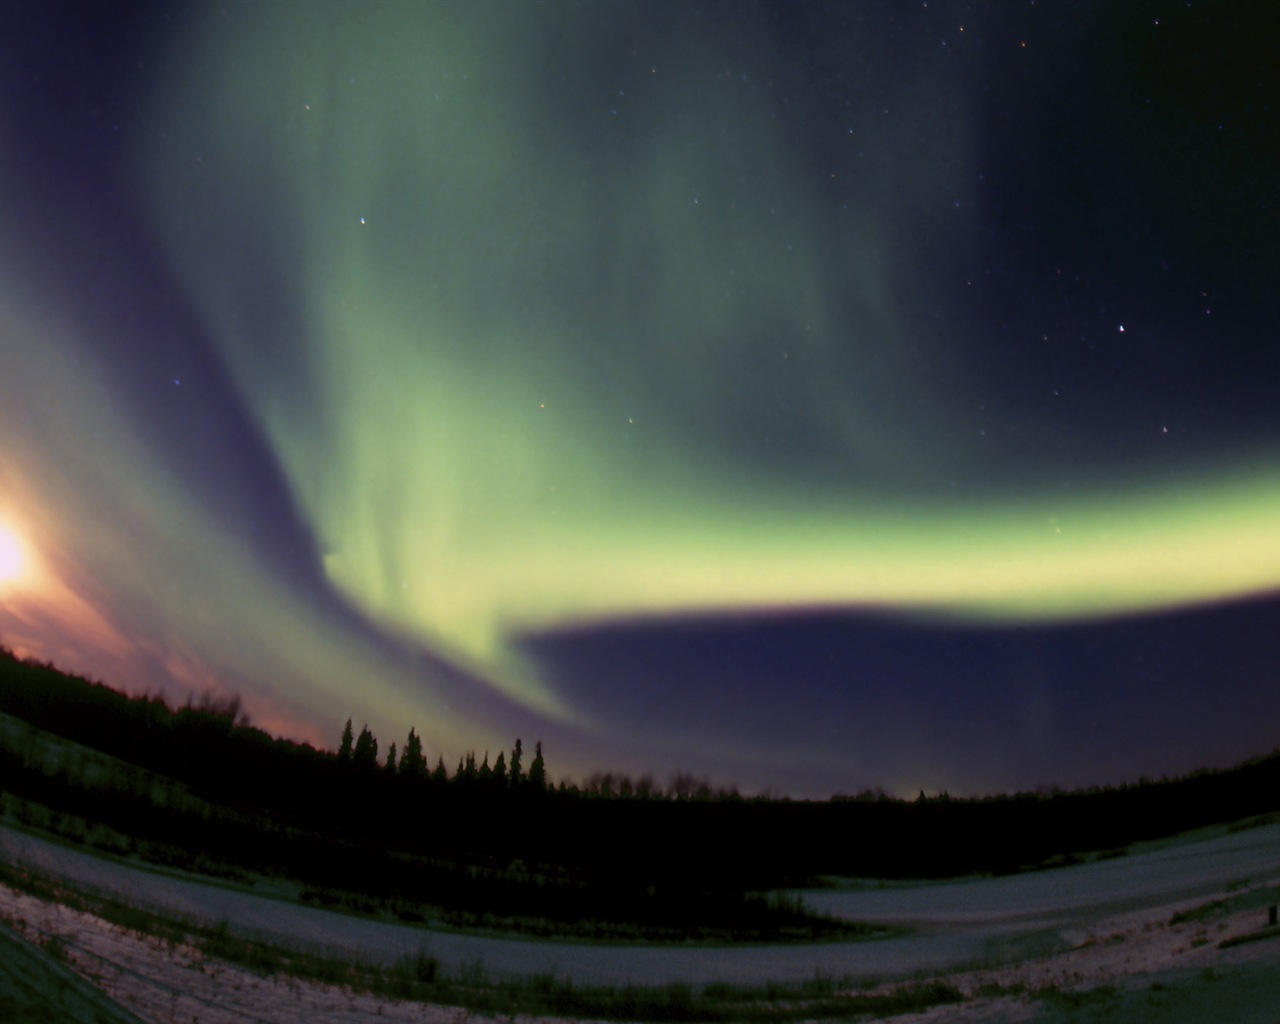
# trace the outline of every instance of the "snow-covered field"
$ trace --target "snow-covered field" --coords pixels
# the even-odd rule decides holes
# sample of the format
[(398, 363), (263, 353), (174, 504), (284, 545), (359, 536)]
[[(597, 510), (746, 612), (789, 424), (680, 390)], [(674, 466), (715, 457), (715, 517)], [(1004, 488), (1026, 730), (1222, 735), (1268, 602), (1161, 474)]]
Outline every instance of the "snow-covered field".
[(852, 882), (849, 889), (803, 893), (813, 908), (847, 918), (922, 927), (989, 933), (1067, 925), (1125, 911), (1218, 894), (1246, 880), (1280, 879), (1280, 822), (1232, 832), (1218, 828), (1173, 841), (1137, 845), (1129, 855), (1071, 867), (999, 877), (950, 880), (939, 883), (880, 884)]
[[(839, 977), (892, 979), (940, 974), (974, 999), (899, 1021), (1092, 1020), (1220, 1020), (1273, 1024), (1280, 1019), (1280, 929), (1266, 927), (1267, 906), (1280, 900), (1280, 823), (1147, 849), (1116, 860), (1013, 877), (915, 885), (858, 886), (805, 895), (819, 908), (862, 920), (907, 924), (916, 931), (904, 937), (860, 943), (738, 948), (680, 948), (596, 946), (457, 935), (327, 912), (197, 880), (105, 860), (7, 829), (0, 829), (0, 856), (108, 895), (286, 944), (390, 963), (423, 948), (448, 968), (482, 962), (490, 975), (548, 973), (589, 982), (737, 981), (802, 980), (819, 973)], [(132, 936), (88, 915), (0, 888), (0, 913), (33, 940), (58, 934), (70, 962), (126, 1007), (148, 1020), (221, 1021), (264, 1020), (462, 1019), (459, 1011), (403, 1005), (317, 984), (265, 978), (203, 958), (199, 951)], [(1220, 948), (1222, 941), (1257, 933), (1263, 940)], [(1013, 995), (982, 996), (995, 985), (1016, 989)]]

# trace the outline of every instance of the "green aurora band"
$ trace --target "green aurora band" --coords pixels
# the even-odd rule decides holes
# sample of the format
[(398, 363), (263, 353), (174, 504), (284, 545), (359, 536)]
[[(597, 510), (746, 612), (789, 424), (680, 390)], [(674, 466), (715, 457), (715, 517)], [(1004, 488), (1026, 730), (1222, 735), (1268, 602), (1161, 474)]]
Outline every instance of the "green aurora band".
[[(946, 184), (969, 157), (961, 89), (923, 85), (901, 69), (887, 88), (899, 131), (928, 139), (930, 159), (895, 160), (889, 141), (852, 172), (855, 201), (836, 231), (774, 116), (769, 77), (781, 75), (761, 27), (744, 18), (737, 32), (671, 33), (659, 8), (576, 8), (325, 4), (196, 9), (143, 159), (150, 203), (180, 279), (206, 322), (321, 544), (330, 581), (365, 614), (481, 672), (510, 697), (541, 713), (571, 720), (574, 713), (513, 649), (520, 633), (614, 618), (684, 612), (876, 605), (970, 621), (1044, 621), (1118, 614), (1262, 592), (1280, 585), (1280, 472), (1260, 461), (1185, 467), (1175, 485), (1140, 480), (1066, 495), (1031, 482), (940, 498), (957, 466), (980, 473), (1011, 456), (952, 427), (979, 397), (957, 391), (947, 365), (922, 372), (911, 339), (927, 327), (906, 225), (951, 197)], [(614, 95), (596, 85), (624, 57)], [(663, 63), (645, 56), (661, 34)]]

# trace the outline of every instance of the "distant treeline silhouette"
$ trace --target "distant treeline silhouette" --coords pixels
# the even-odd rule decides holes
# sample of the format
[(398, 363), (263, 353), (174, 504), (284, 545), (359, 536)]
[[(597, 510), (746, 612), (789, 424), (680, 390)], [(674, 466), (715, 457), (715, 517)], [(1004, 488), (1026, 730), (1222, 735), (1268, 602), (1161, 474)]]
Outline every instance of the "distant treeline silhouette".
[(597, 802), (548, 787), (539, 743), (526, 771), (521, 741), (492, 764), (468, 754), (450, 777), (439, 758), (429, 773), (422, 741), (412, 729), (402, 751), (379, 760), (373, 734), (346, 729), (337, 753), (275, 738), (249, 724), (235, 698), (207, 697), (174, 709), (157, 697), (134, 697), (3, 650), (0, 660), (0, 797), (18, 819), (85, 841), (100, 822), (126, 836), (125, 847), (99, 836), (113, 852), (133, 852), (165, 863), (224, 873), (244, 869), (281, 874), (304, 884), (306, 898), (351, 909), (388, 909), (405, 919), (589, 938), (664, 940), (765, 941), (847, 937), (862, 934), (862, 926), (818, 917), (793, 900), (753, 895), (726, 876), (707, 877), (680, 864), (648, 864), (621, 843), (617, 857), (579, 845), (590, 822), (565, 812)]
[[(180, 783), (194, 797), (256, 823), (253, 835), (220, 826), (208, 840), (232, 857), (302, 863), (308, 844), (321, 844), (327, 853), (305, 868), (317, 883), (338, 885), (394, 850), (478, 877), (535, 878), (573, 904), (566, 894), (592, 889), (689, 896), (764, 890), (833, 874), (894, 878), (1006, 872), (1075, 859), (1089, 851), (1117, 851), (1129, 843), (1280, 810), (1280, 757), (1274, 754), (1227, 770), (1203, 770), (1181, 778), (1068, 792), (1030, 793), (978, 798), (921, 797), (907, 802), (878, 793), (811, 801), (742, 796), (681, 775), (661, 789), (651, 780), (598, 772), (581, 787), (564, 781), (551, 785), (540, 741), (528, 761), (521, 741), (491, 760), (466, 754), (451, 774), (415, 729), (380, 757), (373, 733), (347, 725), (334, 752), (273, 737), (248, 723), (234, 698), (205, 698), (174, 709), (155, 697), (132, 697), (42, 663), (18, 660), (5, 650), (0, 658), (0, 710), (54, 734)], [(178, 811), (129, 808), (124, 797), (115, 814), (146, 835), (177, 827)], [(7, 770), (0, 782), (6, 788), (38, 785), (29, 771), (25, 784)], [(201, 831), (189, 813), (180, 827)], [(389, 869), (380, 882), (403, 882)]]

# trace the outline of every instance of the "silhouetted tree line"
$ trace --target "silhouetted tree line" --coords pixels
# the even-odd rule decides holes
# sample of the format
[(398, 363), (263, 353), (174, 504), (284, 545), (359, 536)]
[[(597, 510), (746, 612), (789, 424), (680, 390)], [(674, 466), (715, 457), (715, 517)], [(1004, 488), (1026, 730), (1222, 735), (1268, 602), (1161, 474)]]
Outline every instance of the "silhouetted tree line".
[[(410, 728), (405, 744), (398, 756), (395, 742), (390, 745), (382, 765), (378, 766), (378, 741), (365, 724), (357, 739), (353, 736), (352, 719), (347, 719), (336, 756), (340, 770), (368, 778), (379, 770), (384, 778), (398, 778), (407, 784), (426, 783), (442, 784), (450, 781), (442, 755), (433, 770), (429, 770), (424, 746), (414, 727)], [(477, 765), (474, 750), (460, 759), (452, 781), (464, 786), (477, 785), (492, 791), (521, 790), (531, 793), (545, 792), (548, 784), (540, 740), (535, 744), (535, 755), (527, 773), (522, 769), (523, 749), (522, 740), (516, 738), (508, 770), (505, 752), (500, 752), (492, 766), (486, 750), (482, 764)]]
[(109, 814), (141, 836), (182, 835), (186, 842), (245, 863), (266, 863), (322, 886), (373, 886), (495, 909), (520, 903), (587, 909), (606, 892), (633, 909), (648, 906), (655, 929), (673, 905), (711, 906), (717, 899), (821, 876), (936, 877), (974, 872), (1007, 872), (1280, 809), (1280, 755), (1176, 779), (1086, 790), (961, 799), (942, 795), (905, 802), (875, 792), (817, 802), (743, 796), (682, 774), (662, 788), (651, 779), (599, 772), (580, 786), (550, 783), (540, 742), (528, 762), (521, 741), (493, 758), (466, 753), (451, 773), (413, 727), (402, 744), (381, 754), (374, 734), (347, 723), (335, 753), (272, 737), (248, 723), (235, 699), (207, 698), (174, 710), (156, 697), (131, 697), (44, 664), (20, 661), (6, 651), (0, 657), (0, 711), (183, 784), (196, 797), (239, 817), (240, 829), (213, 814), (147, 807), (119, 792), (107, 800), (59, 792), (59, 780), (37, 777), (6, 760), (0, 786), (16, 791), (25, 786), (33, 799), (81, 801), (87, 814)]

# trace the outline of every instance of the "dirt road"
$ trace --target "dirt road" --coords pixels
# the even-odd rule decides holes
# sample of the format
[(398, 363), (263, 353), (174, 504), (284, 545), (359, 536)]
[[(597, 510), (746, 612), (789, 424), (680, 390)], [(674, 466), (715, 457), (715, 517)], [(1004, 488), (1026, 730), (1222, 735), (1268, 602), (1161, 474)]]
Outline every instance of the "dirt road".
[(859, 920), (910, 925), (913, 934), (877, 941), (784, 946), (675, 948), (595, 945), (463, 935), (330, 912), (192, 878), (101, 858), (6, 828), (0, 828), (0, 857), (121, 899), (202, 922), (225, 922), (237, 934), (389, 964), (423, 949), (448, 969), (481, 963), (493, 977), (547, 973), (589, 983), (803, 980), (816, 975), (889, 978), (941, 970), (975, 960), (1016, 956), (1074, 926), (1125, 910), (1217, 895), (1248, 878), (1253, 884), (1280, 879), (1280, 823), (1097, 863), (1011, 877), (804, 893), (815, 908)]
[[(482, 963), (490, 974), (552, 973), (579, 981), (633, 982), (806, 980), (818, 972), (837, 977), (896, 979), (921, 973), (938, 975), (971, 997), (966, 1003), (894, 1019), (901, 1024), (977, 1024), (998, 1021), (1186, 1021), (1214, 1019), (1273, 1024), (1280, 995), (1280, 928), (1266, 928), (1266, 906), (1280, 895), (1280, 824), (1147, 850), (1122, 859), (1016, 877), (919, 885), (855, 886), (807, 896), (819, 907), (860, 919), (911, 924), (916, 934), (865, 943), (740, 948), (592, 946), (456, 935), (327, 912), (200, 880), (104, 859), (7, 829), (0, 829), (0, 856), (97, 891), (210, 923), (225, 922), (233, 932), (390, 963), (424, 948), (448, 967)], [(414, 1020), (437, 1023), (478, 1017), (445, 1007), (426, 1007), (352, 993), (342, 988), (260, 976), (204, 957), (198, 950), (133, 935), (89, 915), (0, 887), (0, 912), (29, 943), (46, 944), (55, 935), (59, 956), (144, 1020), (217, 1022)], [(34, 950), (15, 953), (17, 963)]]

